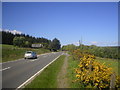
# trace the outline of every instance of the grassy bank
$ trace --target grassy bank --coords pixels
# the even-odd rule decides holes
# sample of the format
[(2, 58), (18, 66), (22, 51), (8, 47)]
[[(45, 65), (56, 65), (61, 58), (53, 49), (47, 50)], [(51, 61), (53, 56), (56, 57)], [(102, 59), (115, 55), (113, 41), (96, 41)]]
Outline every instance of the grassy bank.
[(38, 49), (26, 48), (22, 48), (16, 47), (12, 45), (2, 45), (2, 62), (5, 62), (19, 59), (24, 57), (24, 53), (27, 51), (34, 51), (38, 54), (46, 53), (47, 52), (51, 52), (49, 50), (43, 49), (42, 48)]
[[(68, 62), (68, 76), (67, 76), (69, 80), (69, 82), (68, 80), (70, 88), (84, 88), (81, 84), (77, 83), (74, 82), (76, 78), (75, 76), (76, 76), (74, 68), (76, 68), (78, 66), (79, 62), (78, 60), (73, 60), (72, 56), (70, 56)], [(115, 59), (111, 59), (101, 58), (97, 57), (95, 60), (100, 63), (103, 64), (101, 63), (105, 63), (106, 66), (109, 67), (113, 68), (113, 71), (117, 73), (115, 74), (118, 74), (118, 61)]]
[(54, 62), (49, 66), (38, 76), (29, 84), (24, 88), (57, 88), (57, 76), (60, 71), (64, 61), (65, 57), (65, 55), (60, 56), (55, 62)]

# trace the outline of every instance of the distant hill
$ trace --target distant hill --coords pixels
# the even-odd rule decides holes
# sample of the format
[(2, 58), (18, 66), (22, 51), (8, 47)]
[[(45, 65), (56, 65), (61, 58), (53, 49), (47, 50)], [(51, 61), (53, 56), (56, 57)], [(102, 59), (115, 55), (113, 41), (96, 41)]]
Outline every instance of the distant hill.
[[(52, 41), (45, 38), (41, 37), (42, 38), (38, 37), (37, 38), (29, 35), (21, 34), (21, 32), (15, 31), (12, 32), (8, 31), (0, 31), (1, 34), (2, 32), (2, 43), (0, 44), (4, 44), (13, 45), (13, 41), (14, 37), (17, 37), (15, 36), (19, 37), (22, 36), (20, 37), (25, 37), (27, 41), (31, 43), (31, 44), (36, 43), (41, 43), (50, 44), (48, 43)], [(14, 33), (14, 34), (13, 35), (13, 33)]]

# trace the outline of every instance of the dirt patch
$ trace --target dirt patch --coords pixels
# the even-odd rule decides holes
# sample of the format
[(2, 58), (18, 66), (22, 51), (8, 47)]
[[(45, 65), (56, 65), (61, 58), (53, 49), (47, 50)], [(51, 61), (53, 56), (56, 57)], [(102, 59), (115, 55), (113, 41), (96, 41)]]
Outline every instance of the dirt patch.
[(64, 63), (62, 67), (60, 72), (59, 73), (57, 78), (58, 84), (58, 88), (69, 88), (68, 82), (66, 81), (68, 81), (67, 78), (67, 74), (68, 60), (68, 56), (70, 55), (66, 54), (65, 53), (66, 57), (64, 61)]

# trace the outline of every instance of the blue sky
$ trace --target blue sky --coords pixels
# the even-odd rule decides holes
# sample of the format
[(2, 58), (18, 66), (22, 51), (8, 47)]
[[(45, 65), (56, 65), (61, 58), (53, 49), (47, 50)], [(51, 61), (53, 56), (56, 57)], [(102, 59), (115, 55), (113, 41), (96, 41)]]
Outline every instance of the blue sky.
[(56, 37), (60, 40), (62, 45), (71, 44), (73, 44), (72, 43), (77, 45), (78, 41), (82, 39), (83, 44), (88, 45), (94, 44), (100, 46), (104, 46), (117, 45), (118, 37), (118, 3), (116, 2), (67, 2), (57, 2), (59, 3), (51, 2), (24, 2), (20, 3), (20, 2), (17, 3), (13, 2), (5, 3), (4, 1), (2, 9), (3, 21), (3, 29), (17, 30), (30, 35), (37, 37), (43, 37), (47, 38), (51, 40)]

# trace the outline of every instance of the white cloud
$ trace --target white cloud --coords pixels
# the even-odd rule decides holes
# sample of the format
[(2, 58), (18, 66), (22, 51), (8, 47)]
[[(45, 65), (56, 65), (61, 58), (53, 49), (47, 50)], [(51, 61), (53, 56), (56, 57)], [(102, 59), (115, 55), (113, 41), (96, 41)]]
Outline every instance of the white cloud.
[[(112, 42), (108, 41), (102, 42), (94, 41), (88, 42), (90, 41), (83, 41), (82, 45), (83, 44), (86, 45), (90, 45), (103, 46), (118, 46), (118, 41), (112, 41), (114, 42), (110, 41)], [(72, 42), (74, 43), (70, 43), (75, 45), (78, 46), (79, 46), (79, 42)], [(119, 45), (120, 47), (120, 43), (119, 41)], [(69, 44), (65, 44), (63, 45), (67, 45)]]
[(77, 46), (79, 46), (79, 42), (74, 42), (73, 44)]
[(22, 34), (22, 32), (16, 30), (12, 30), (11, 33), (16, 34)]
[(94, 41), (92, 42), (90, 43), (92, 44), (98, 44), (98, 42)]
[(17, 30), (13, 30), (5, 29), (4, 30), (0, 29), (2, 31), (11, 32), (13, 34), (22, 34), (22, 32)]
[(117, 41), (111, 42), (107, 41), (105, 42), (101, 42), (93, 41), (88, 44), (92, 45), (103, 46), (117, 46), (118, 44), (118, 42)]

